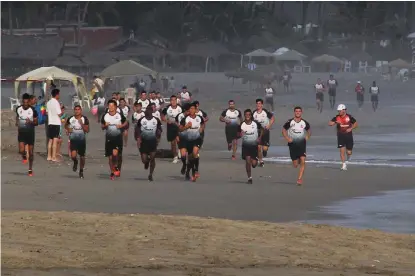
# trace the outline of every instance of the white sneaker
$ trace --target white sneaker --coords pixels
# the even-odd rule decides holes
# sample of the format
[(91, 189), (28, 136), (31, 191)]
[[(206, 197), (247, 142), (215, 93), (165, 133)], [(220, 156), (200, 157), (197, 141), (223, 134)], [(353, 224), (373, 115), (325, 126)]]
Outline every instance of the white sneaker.
[(347, 164), (345, 163), (343, 163), (341, 169), (341, 170), (346, 171), (347, 171)]
[(178, 157), (174, 157), (173, 161), (172, 162), (172, 163), (177, 164), (178, 162)]

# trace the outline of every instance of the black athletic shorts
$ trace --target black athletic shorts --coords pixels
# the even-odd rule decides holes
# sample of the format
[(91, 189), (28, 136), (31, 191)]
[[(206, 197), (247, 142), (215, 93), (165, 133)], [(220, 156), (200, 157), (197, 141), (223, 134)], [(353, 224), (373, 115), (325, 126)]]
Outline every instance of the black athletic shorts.
[(272, 105), (274, 101), (273, 97), (265, 97), (265, 103), (268, 104)]
[(142, 139), (141, 142), (139, 150), (141, 154), (149, 154), (157, 151), (158, 140), (148, 140)]
[(270, 144), (270, 131), (265, 129), (264, 128), (262, 139), (261, 137), (260, 145), (264, 146), (268, 146), (269, 148)]
[(300, 159), (300, 157), (305, 157), (306, 155), (306, 142), (304, 141), (305, 142), (295, 143), (290, 143), (288, 144), (291, 160), (294, 161)]
[(359, 101), (363, 102), (364, 100), (364, 94), (360, 93), (357, 93), (356, 95), (357, 101)]
[(258, 145), (242, 145), (242, 159), (245, 160), (247, 156), (248, 157), (251, 157), (251, 159), (258, 159)]
[(288, 87), (289, 85), (289, 81), (283, 80), (283, 83), (284, 87)]
[(328, 92), (329, 96), (335, 97), (336, 95), (336, 89), (329, 89)]
[(48, 138), (50, 139), (59, 138), (60, 136), (60, 127), (62, 126), (58, 125), (48, 125)]
[(187, 140), (185, 143), (186, 145), (186, 149), (188, 153), (189, 153), (193, 152), (193, 148), (196, 147), (200, 148), (202, 144), (203, 143), (201, 138), (191, 141)]
[(316, 100), (318, 100), (322, 102), (324, 102), (324, 93), (320, 92), (316, 93)]
[(175, 141), (179, 133), (179, 127), (175, 124), (167, 124), (167, 133), (166, 131), (167, 137), (167, 141), (170, 142)]
[(338, 144), (338, 148), (342, 148), (344, 147), (348, 150), (352, 150), (354, 145), (354, 142), (352, 133), (338, 133), (337, 138)]
[(379, 101), (378, 96), (379, 95), (371, 95), (371, 101), (374, 102), (378, 102)]
[(183, 137), (179, 137), (178, 148), (181, 149), (186, 149), (186, 142), (187, 142), (185, 138)]
[(71, 140), (70, 141), (70, 151), (77, 151), (77, 153), (81, 156), (85, 156), (86, 150), (86, 140), (73, 139)]
[(24, 131), (19, 130), (18, 133), (18, 141), (19, 143), (23, 143), (26, 145), (34, 145), (35, 139), (35, 132), (34, 130), (26, 131), (28, 130)]
[(226, 140), (228, 144), (231, 144), (233, 140), (237, 139), (238, 137), (238, 125), (226, 125), (225, 130)]
[(123, 138), (124, 137), (120, 136), (112, 139), (106, 139), (105, 146), (105, 156), (107, 157), (111, 156), (114, 149), (117, 149), (118, 151), (118, 155), (120, 156), (122, 155), (123, 147)]
[(129, 122), (128, 120), (126, 126), (122, 129), (123, 133), (125, 130), (128, 130), (130, 126)]

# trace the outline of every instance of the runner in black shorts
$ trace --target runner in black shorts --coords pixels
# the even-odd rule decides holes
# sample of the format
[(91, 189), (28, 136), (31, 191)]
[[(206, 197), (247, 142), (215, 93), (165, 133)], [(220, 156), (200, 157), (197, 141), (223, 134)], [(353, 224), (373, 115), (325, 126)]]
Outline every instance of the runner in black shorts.
[(26, 92), (22, 98), (22, 105), (16, 108), (16, 125), (18, 128), (18, 138), (19, 152), (22, 156), (22, 160), (23, 164), (27, 164), (27, 153), (25, 149), (27, 145), (29, 158), (29, 166), (28, 175), (31, 176), (34, 174), (32, 168), (34, 159), (33, 152), (35, 140), (35, 128), (38, 124), (38, 116), (37, 112), (34, 108), (29, 105), (30, 96)]
[(265, 109), (263, 109), (263, 100), (261, 99), (257, 99), (256, 102), (256, 109), (253, 113), (253, 119), (261, 124), (261, 125), (263, 129), (263, 133), (259, 147), (259, 166), (263, 168), (264, 164), (263, 157), (267, 157), (267, 152), (269, 148), (270, 144), (270, 130), (273, 124), (274, 124), (275, 118), (273, 114), (269, 112)]
[[(340, 155), (342, 163), (341, 170), (347, 170), (347, 164), (351, 157), (354, 143), (352, 130), (358, 127), (357, 122), (355, 118), (349, 114), (347, 114), (346, 107), (344, 104), (340, 104), (337, 108), (339, 114), (333, 118), (329, 122), (329, 126), (337, 125), (337, 135), (338, 147), (340, 150)], [(346, 157), (346, 152), (347, 154), (347, 160)]]
[(192, 170), (192, 181), (196, 181), (196, 179), (200, 177), (199, 170), (199, 152), (202, 142), (201, 138), (201, 134), (204, 130), (204, 121), (202, 117), (196, 114), (196, 105), (192, 104), (189, 109), (189, 115), (183, 118), (180, 122), (179, 132), (186, 132), (186, 149), (188, 153), (188, 159), (189, 163), (187, 167), (186, 174), (186, 179), (189, 179), (190, 175), (190, 170)]
[(314, 86), (315, 91), (316, 95), (316, 100), (317, 110), (321, 113), (323, 109), (324, 97), (325, 86), (324, 85), (321, 81), (321, 79), (319, 78)]
[(83, 172), (85, 164), (86, 142), (86, 135), (89, 131), (89, 121), (87, 117), (82, 115), (82, 106), (78, 105), (74, 107), (74, 115), (68, 118), (66, 122), (65, 128), (69, 134), (70, 146), (71, 157), (73, 161), (73, 171), (75, 172), (77, 171), (78, 163), (77, 155), (81, 156), (80, 157), (80, 164), (79, 177), (84, 178)]
[(306, 152), (306, 141), (311, 137), (310, 125), (307, 121), (302, 118), (302, 108), (298, 106), (294, 108), (294, 118), (289, 119), (283, 126), (282, 133), (284, 137), (288, 143), (289, 150), (293, 165), (296, 169), (300, 164), (299, 176), (298, 174), (297, 185), (302, 185), (302, 180), (305, 168)]
[(177, 123), (176, 122), (176, 118), (181, 112), (182, 114), (182, 108), (177, 103), (177, 96), (173, 95), (170, 98), (170, 105), (163, 109), (161, 113), (161, 117), (162, 121), (167, 122), (167, 141), (171, 144), (171, 148), (173, 155), (173, 163), (178, 163), (177, 142), (177, 137), (179, 132)]
[(158, 142), (160, 138), (162, 132), (162, 128), (161, 121), (157, 118), (153, 116), (153, 106), (148, 106), (145, 111), (145, 116), (138, 121), (135, 130), (135, 136), (139, 149), (141, 156), (142, 161), (146, 170), (150, 167), (150, 170), (148, 178), (149, 181), (153, 181), (153, 174), (156, 166), (155, 159), (157, 148)]
[(248, 109), (244, 111), (244, 116), (245, 120), (241, 123), (238, 129), (238, 136), (242, 138), (242, 157), (245, 161), (245, 166), (248, 178), (248, 184), (253, 184), (252, 180), (251, 167), (254, 168), (258, 165), (258, 154), (259, 146), (263, 133), (263, 129), (260, 123), (253, 120), (252, 110)]
[[(176, 137), (178, 144), (178, 148), (180, 152), (180, 157), (182, 162), (181, 175), (185, 175), (187, 167), (187, 156), (188, 154), (186, 146), (186, 141), (187, 135), (185, 131), (180, 132), (179, 128), (179, 132), (177, 138)], [(188, 104), (184, 104), (182, 108), (183, 112), (176, 116), (176, 123), (178, 126), (180, 128), (180, 123), (182, 119), (189, 115), (189, 111), (190, 105)]]
[[(194, 101), (193, 103), (196, 107), (196, 115), (201, 116), (204, 120), (205, 127), (206, 129), (206, 123), (207, 123), (209, 119), (207, 113), (206, 114), (203, 110), (199, 109), (200, 104), (199, 101)], [(205, 135), (205, 128), (202, 133), (201, 134), (201, 148), (203, 145)]]
[(242, 116), (241, 112), (237, 109), (235, 108), (235, 104), (234, 100), (230, 100), (228, 101), (229, 107), (225, 110), (223, 111), (219, 119), (221, 122), (225, 122), (226, 123), (225, 130), (226, 139), (229, 151), (232, 150), (232, 160), (236, 159), (237, 144), (238, 134), (238, 129), (240, 124), (242, 120)]
[(371, 100), (373, 112), (374, 111), (375, 113), (378, 107), (379, 99), (380, 90), (378, 86), (377, 86), (375, 81), (373, 81), (372, 86), (370, 88), (369, 92), (371, 96)]
[(334, 109), (335, 104), (336, 100), (336, 90), (338, 86), (338, 83), (336, 79), (333, 78), (335, 77), (331, 74), (328, 81), (327, 82), (328, 90), (330, 105), (331, 109)]
[(101, 120), (101, 125), (102, 129), (106, 130), (105, 145), (105, 156), (109, 157), (109, 162), (111, 173), (110, 177), (113, 181), (116, 175), (118, 178), (120, 175), (120, 171), (118, 167), (118, 157), (122, 156), (123, 144), (123, 134), (122, 129), (126, 127), (127, 121), (125, 117), (121, 111), (121, 113), (117, 112), (117, 104), (113, 99), (108, 102), (108, 111), (103, 116)]

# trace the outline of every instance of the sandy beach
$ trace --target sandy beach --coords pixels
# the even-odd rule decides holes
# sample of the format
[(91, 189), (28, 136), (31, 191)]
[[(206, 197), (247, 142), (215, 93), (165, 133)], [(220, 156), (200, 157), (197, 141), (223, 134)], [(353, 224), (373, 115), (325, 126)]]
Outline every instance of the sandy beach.
[[(331, 219), (318, 208), (343, 199), (373, 195), (381, 191), (414, 189), (414, 168), (350, 166), (350, 171), (340, 172), (338, 164), (307, 165), (303, 188), (295, 185), (297, 171), (287, 163), (267, 163), (265, 167), (253, 170), (254, 185), (246, 185), (246, 175), (243, 160), (232, 161), (226, 149), (223, 126), (218, 120), (220, 112), (227, 107), (227, 99), (234, 98), (240, 109), (251, 108), (257, 95), (244, 86), (222, 78), (210, 76), (205, 79), (186, 83), (201, 90), (196, 97), (210, 117), (200, 163), (201, 177), (197, 183), (185, 182), (179, 172), (180, 167), (166, 159), (158, 159), (153, 184), (147, 181), (147, 174), (139, 160), (136, 147), (131, 139), (125, 152), (122, 177), (110, 182), (107, 161), (103, 155), (104, 146), (103, 133), (94, 120), (88, 139), (85, 179), (81, 181), (71, 169), (71, 164), (67, 157), (62, 163), (52, 164), (45, 160), (44, 126), (37, 127), (34, 172), (32, 179), (26, 176), (27, 168), (21, 164), (17, 151), (16, 136), (12, 115), (2, 114), (2, 239), (3, 243), (2, 264), (4, 275), (146, 275), (267, 275), (278, 273), (283, 276), (298, 275), (363, 275), (373, 273), (384, 275), (414, 275), (414, 235), (388, 234), (371, 230), (355, 230), (325, 226), (290, 224), (276, 224), (250, 221), (284, 222)], [(415, 97), (404, 87), (397, 92), (387, 88), (378, 113), (373, 113), (368, 105), (361, 111), (357, 110), (353, 95), (346, 84), (354, 82), (355, 75), (347, 79), (338, 100), (349, 105), (350, 111), (361, 125), (355, 134), (367, 137), (376, 137), (385, 133), (396, 133), (403, 136), (415, 131), (415, 110), (404, 105)], [(284, 147), (285, 143), (280, 134), (282, 124), (292, 116), (292, 107), (298, 104), (304, 107), (304, 116), (311, 124), (313, 134), (309, 147), (331, 146), (334, 157), (337, 153), (335, 131), (327, 126), (327, 121), (337, 113), (326, 109), (321, 115), (314, 110), (314, 95), (309, 91), (316, 75), (303, 78), (298, 77), (292, 94), (277, 96), (276, 123), (271, 133), (271, 147)], [(410, 154), (414, 143), (392, 143), (390, 148), (380, 145), (376, 148), (356, 140), (356, 153), (362, 152)], [(160, 147), (168, 148), (164, 137)], [(205, 219), (211, 217), (230, 220)], [(66, 140), (63, 147), (66, 154)]]

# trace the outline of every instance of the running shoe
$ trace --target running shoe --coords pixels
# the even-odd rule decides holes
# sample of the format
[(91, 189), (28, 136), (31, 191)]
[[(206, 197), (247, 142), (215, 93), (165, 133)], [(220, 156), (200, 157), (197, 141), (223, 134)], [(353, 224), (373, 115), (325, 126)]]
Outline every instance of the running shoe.
[(117, 177), (121, 176), (120, 175), (120, 169), (119, 171), (118, 167), (115, 167), (114, 173), (113, 174)]
[(147, 161), (144, 165), (145, 170), (147, 170), (149, 167), (150, 161)]
[(113, 180), (115, 180), (115, 176), (114, 173), (111, 173), (110, 175), (110, 179)]
[(150, 175), (149, 174), (148, 179), (151, 183), (153, 181), (153, 177), (154, 176)]
[(247, 184), (253, 184), (252, 178), (249, 178), (247, 182)]
[(22, 159), (22, 164), (27, 164), (28, 161), (26, 156), (23, 156)]
[(259, 162), (259, 167), (264, 167), (264, 161), (260, 161), (262, 162)]
[(177, 164), (178, 162), (178, 157), (176, 157), (178, 156), (174, 157), (172, 162), (173, 164)]
[(298, 179), (297, 182), (297, 186), (301, 186), (303, 183), (302, 179)]
[(236, 160), (236, 159), (235, 155), (232, 155), (232, 160)]
[(77, 171), (78, 161), (79, 160), (74, 160), (73, 165), (73, 171), (76, 172)]
[(229, 152), (232, 148), (232, 144), (228, 144), (228, 150)]
[(347, 171), (347, 164), (345, 163), (343, 163), (341, 169), (341, 170), (346, 171)]
[(80, 171), (79, 174), (79, 176), (82, 180), (84, 178), (83, 171)]
[(28, 170), (28, 176), (31, 176), (29, 177), (33, 176), (33, 171), (32, 170)]
[(182, 165), (181, 172), (182, 175), (185, 175), (186, 169), (186, 165)]

